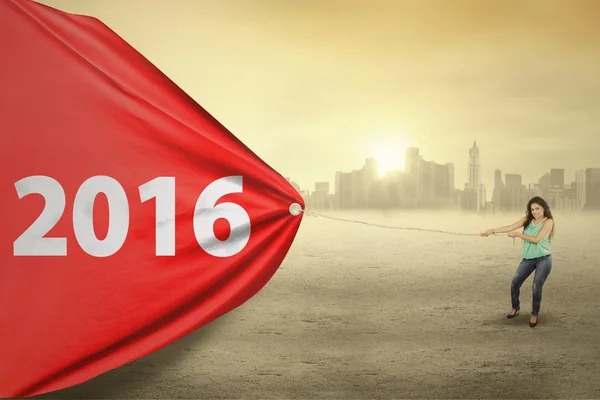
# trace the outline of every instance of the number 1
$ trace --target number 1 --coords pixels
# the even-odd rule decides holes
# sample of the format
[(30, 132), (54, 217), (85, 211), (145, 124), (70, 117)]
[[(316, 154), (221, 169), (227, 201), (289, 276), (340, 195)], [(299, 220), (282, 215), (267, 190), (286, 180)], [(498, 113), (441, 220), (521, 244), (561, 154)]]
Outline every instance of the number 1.
[(158, 177), (140, 186), (139, 190), (141, 201), (145, 202), (153, 198), (156, 199), (155, 207), (156, 213), (155, 217), (156, 251), (157, 256), (175, 256), (175, 177)]

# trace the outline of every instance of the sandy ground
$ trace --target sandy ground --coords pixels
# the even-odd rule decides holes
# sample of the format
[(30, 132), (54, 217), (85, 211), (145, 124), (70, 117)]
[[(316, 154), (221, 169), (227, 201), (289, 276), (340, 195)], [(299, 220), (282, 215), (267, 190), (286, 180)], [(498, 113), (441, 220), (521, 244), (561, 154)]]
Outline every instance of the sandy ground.
[[(533, 329), (528, 326), (532, 276), (522, 285), (522, 314), (512, 321), (504, 318), (510, 309), (509, 284), (519, 260), (519, 248), (513, 248), (512, 239), (501, 237), (482, 238), (384, 229), (307, 217), (286, 261), (270, 283), (246, 304), (183, 339), (145, 357), (78, 386), (39, 397), (56, 399), (89, 398), (307, 399), (324, 398), (600, 398), (600, 327), (598, 307), (600, 303), (600, 250), (596, 247), (598, 227), (588, 219), (572, 219), (562, 216), (561, 231), (554, 242), (554, 268), (545, 285), (539, 325)], [(458, 220), (456, 216), (382, 216), (367, 214), (350, 217), (392, 224), (471, 232), (512, 222), (513, 217)], [(581, 236), (581, 226), (589, 226), (589, 236)]]

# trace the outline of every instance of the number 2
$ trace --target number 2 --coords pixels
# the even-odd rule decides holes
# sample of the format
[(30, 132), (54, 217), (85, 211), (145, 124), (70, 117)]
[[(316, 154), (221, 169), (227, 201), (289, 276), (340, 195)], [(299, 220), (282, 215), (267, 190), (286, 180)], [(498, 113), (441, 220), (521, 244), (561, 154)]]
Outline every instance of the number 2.
[(31, 176), (22, 179), (16, 182), (15, 186), (19, 199), (31, 194), (40, 194), (44, 197), (45, 203), (44, 209), (38, 217), (15, 241), (13, 247), (13, 252), (15, 256), (67, 256), (67, 245), (66, 238), (54, 238), (44, 237), (56, 224), (63, 215), (66, 203), (65, 194), (63, 189), (59, 182), (52, 178), (45, 176)]

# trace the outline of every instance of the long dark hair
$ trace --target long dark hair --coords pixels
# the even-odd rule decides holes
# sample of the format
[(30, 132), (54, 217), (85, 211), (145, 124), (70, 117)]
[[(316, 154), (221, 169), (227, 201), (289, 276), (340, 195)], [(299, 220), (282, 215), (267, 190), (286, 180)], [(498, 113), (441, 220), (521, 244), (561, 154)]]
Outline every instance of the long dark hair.
[[(526, 214), (526, 220), (523, 226), (525, 228), (532, 222), (534, 218), (532, 214), (531, 209), (532, 204), (537, 204), (544, 209), (544, 216), (545, 218), (554, 220), (551, 210), (547, 202), (542, 198), (537, 196), (530, 199), (527, 205)], [(551, 240), (554, 234), (555, 224), (554, 224), (550, 233), (549, 238)]]

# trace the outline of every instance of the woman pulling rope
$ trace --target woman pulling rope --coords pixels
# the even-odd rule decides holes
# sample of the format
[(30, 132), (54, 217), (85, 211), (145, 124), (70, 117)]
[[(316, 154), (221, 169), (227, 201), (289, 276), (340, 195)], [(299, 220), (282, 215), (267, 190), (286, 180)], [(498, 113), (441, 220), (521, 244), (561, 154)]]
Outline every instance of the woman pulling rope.
[[(526, 214), (523, 218), (512, 224), (483, 232), (479, 235), (486, 237), (491, 234), (506, 233), (512, 238), (521, 238), (523, 242), (523, 258), (518, 267), (511, 282), (511, 295), (512, 309), (506, 318), (512, 318), (518, 315), (520, 308), (519, 294), (521, 286), (534, 270), (532, 309), (529, 325), (534, 328), (537, 324), (542, 298), (542, 288), (552, 268), (552, 258), (550, 243), (554, 233), (554, 221), (550, 208), (544, 199), (536, 196), (528, 202)], [(512, 232), (520, 227), (524, 227), (523, 233)]]

